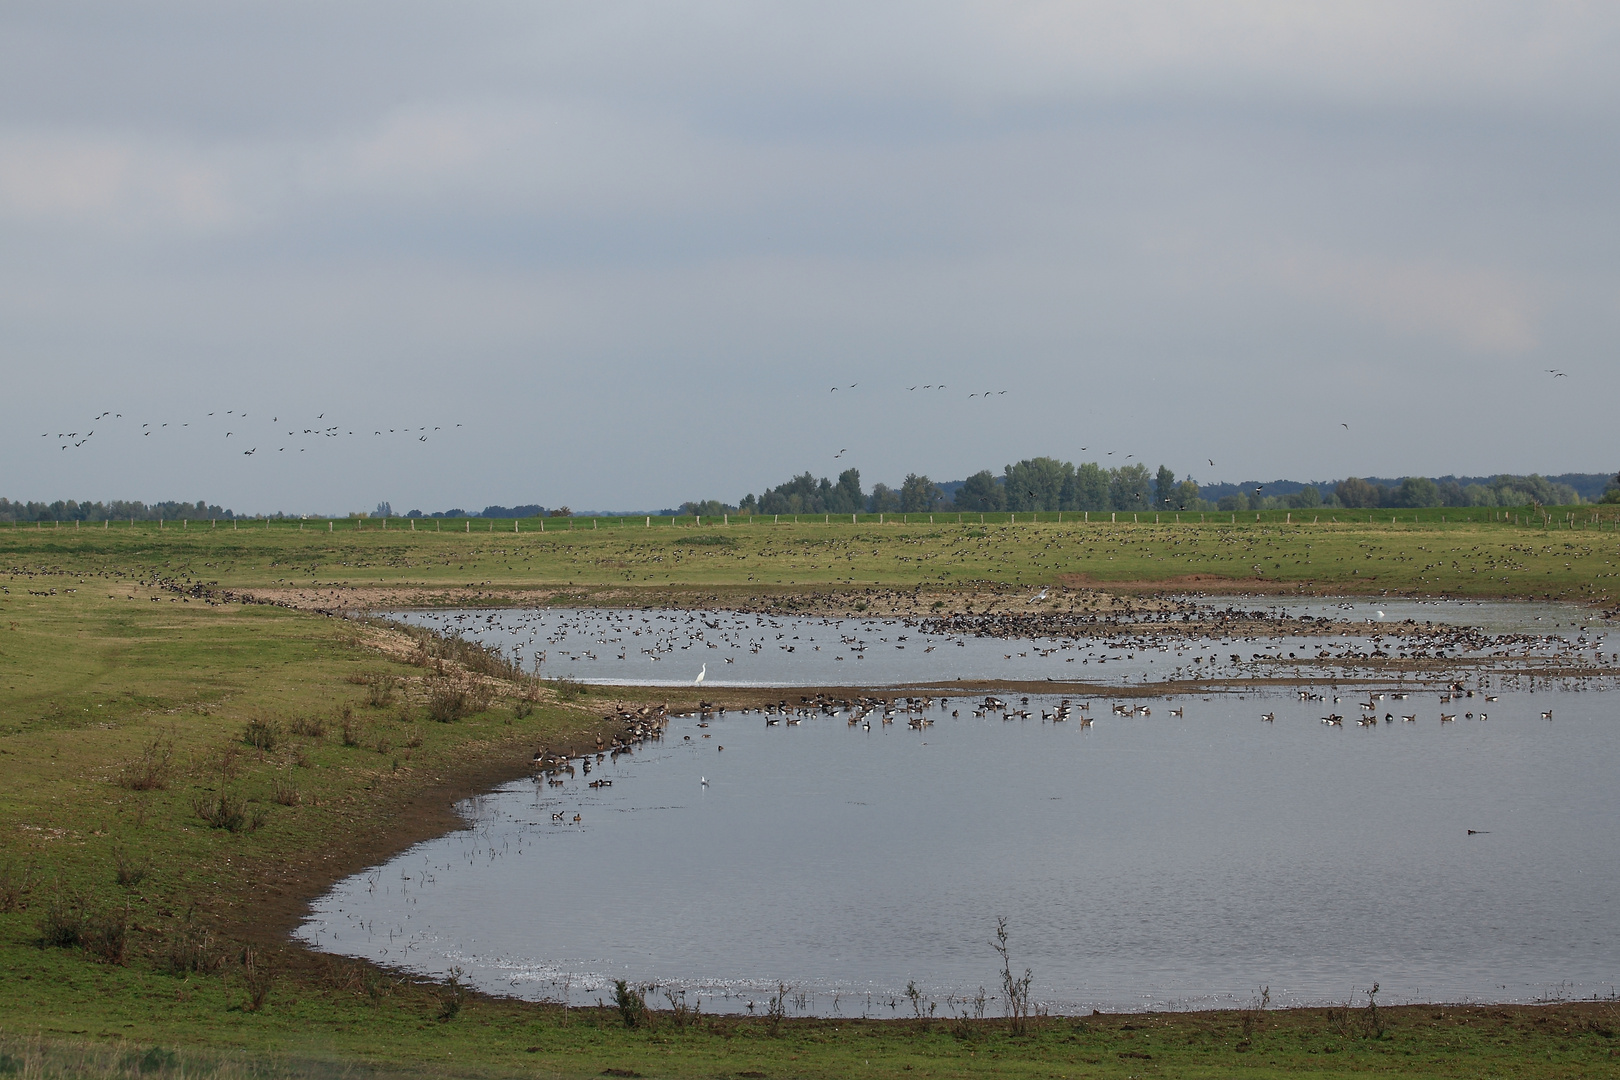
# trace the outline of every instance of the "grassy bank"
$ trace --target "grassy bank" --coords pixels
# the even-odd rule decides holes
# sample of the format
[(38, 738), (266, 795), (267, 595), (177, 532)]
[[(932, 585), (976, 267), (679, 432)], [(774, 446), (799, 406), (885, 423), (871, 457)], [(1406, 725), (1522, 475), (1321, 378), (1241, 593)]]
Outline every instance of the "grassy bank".
[(1015, 527), (803, 526), (779, 532), (682, 529), (666, 540), (587, 535), (454, 536), (220, 531), (0, 530), (5, 571), (0, 611), (0, 1074), (33, 1075), (477, 1075), (809, 1076), (1344, 1075), (1377, 1071), (1413, 1075), (1614, 1076), (1614, 1003), (1495, 1009), (1306, 1010), (1047, 1020), (1018, 1035), (996, 1020), (875, 1022), (703, 1017), (684, 1024), (667, 1011), (632, 1029), (612, 1009), (573, 1011), (489, 999), (286, 945), (306, 902), (335, 880), (455, 825), (452, 802), (524, 771), (535, 749), (594, 749), (597, 736), (621, 733), (608, 691), (540, 688), (476, 650), (303, 610), (222, 600), (222, 592), (338, 582), (621, 587), (622, 560), (661, 569), (670, 585), (747, 589), (762, 571), (804, 586), (865, 572), (887, 587), (916, 587), (938, 571), (1015, 584), (1108, 570), (1105, 551), (1132, 562), (1119, 580), (1136, 580), (1189, 549), (1213, 558), (1227, 545), (1284, 545), (1310, 559), (1371, 544), (1464, 543), (1477, 560), (1509, 556), (1586, 595), (1602, 587), (1615, 540), (1597, 532), (1537, 538), (1498, 523), (1405, 534), (1380, 528), (1309, 534), (1121, 525), (1106, 532), (1021, 523)]

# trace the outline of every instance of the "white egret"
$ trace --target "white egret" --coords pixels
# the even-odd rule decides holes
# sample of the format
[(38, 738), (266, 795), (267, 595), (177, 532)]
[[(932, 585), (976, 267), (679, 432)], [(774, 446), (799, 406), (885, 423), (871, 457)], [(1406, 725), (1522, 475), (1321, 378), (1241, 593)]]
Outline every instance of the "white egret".
[(693, 686), (701, 684), (704, 679), (706, 672), (706, 662), (700, 670), (700, 672), (694, 680)]

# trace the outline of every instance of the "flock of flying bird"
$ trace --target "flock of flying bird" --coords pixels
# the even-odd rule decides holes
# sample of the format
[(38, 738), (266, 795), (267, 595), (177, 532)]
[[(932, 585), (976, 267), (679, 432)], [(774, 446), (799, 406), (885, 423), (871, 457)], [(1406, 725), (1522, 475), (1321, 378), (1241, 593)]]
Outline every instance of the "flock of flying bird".
[[(185, 432), (229, 439), (236, 437), (253, 444), (239, 452), (244, 456), (254, 456), (266, 440), (292, 442), (276, 447), (276, 452), (307, 452), (310, 447), (295, 445), (299, 441), (316, 444), (321, 440), (366, 436), (364, 429), (350, 430), (347, 425), (324, 424), (325, 412), (319, 413), (313, 421), (281, 421), (279, 415), (271, 415), (267, 428), (262, 419), (249, 425), (249, 411), (232, 409), (212, 412), (190, 421), (150, 421), (139, 424), (138, 436), (144, 438)], [(123, 424), (124, 414), (108, 410), (88, 421), (84, 430), (54, 433), (62, 451), (84, 447), (99, 430), (105, 434), (111, 428), (127, 435), (133, 432)], [(413, 442), (426, 443), (437, 433), (464, 427), (460, 422), (449, 426), (443, 424), (374, 428), (369, 437), (407, 437)], [(51, 439), (52, 433), (44, 432), (40, 438)]]

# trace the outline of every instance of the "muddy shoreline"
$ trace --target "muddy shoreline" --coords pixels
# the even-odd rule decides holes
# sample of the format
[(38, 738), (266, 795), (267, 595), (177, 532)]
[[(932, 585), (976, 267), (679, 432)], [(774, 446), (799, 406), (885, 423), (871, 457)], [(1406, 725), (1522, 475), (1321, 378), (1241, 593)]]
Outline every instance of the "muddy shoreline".
[[(218, 599), (263, 603), (330, 614), (412, 609), (536, 607), (713, 610), (782, 616), (911, 618), (915, 619), (1019, 613), (1113, 616), (1179, 613), (1202, 599), (1246, 597), (1445, 600), (1449, 599), (1519, 601), (1533, 599), (1517, 595), (1455, 597), (1445, 594), (1376, 590), (1363, 592), (1253, 580), (1206, 579), (1201, 577), (1153, 582), (1096, 583), (1055, 586), (1044, 599), (1031, 602), (1036, 589), (991, 584), (945, 589), (919, 587), (771, 588), (744, 586), (626, 588), (614, 586), (497, 586), (492, 584), (447, 587), (425, 585), (290, 587), (253, 587), (216, 594)], [(1620, 620), (1620, 611), (1601, 604), (1565, 601)]]

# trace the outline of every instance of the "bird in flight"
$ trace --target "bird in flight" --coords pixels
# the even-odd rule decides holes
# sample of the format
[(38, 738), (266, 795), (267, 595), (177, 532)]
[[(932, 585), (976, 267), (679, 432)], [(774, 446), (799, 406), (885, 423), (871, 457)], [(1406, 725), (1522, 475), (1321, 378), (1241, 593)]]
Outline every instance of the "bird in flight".
[(1347, 430), (1349, 430), (1349, 426), (1347, 423), (1341, 422), (1341, 426), (1343, 427)]
[(1208, 459), (1209, 463), (1210, 466), (1214, 468), (1215, 464), (1212, 459)]

